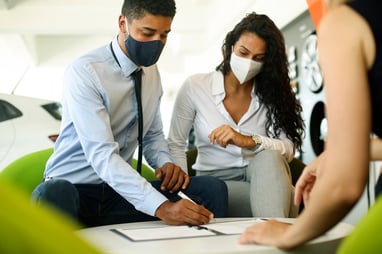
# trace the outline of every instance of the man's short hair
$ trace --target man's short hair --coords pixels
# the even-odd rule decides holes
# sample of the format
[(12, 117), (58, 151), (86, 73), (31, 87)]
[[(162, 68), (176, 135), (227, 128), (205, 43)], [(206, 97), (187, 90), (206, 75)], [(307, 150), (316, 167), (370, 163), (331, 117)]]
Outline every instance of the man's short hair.
[(169, 17), (174, 18), (176, 11), (176, 5), (174, 0), (124, 0), (121, 13), (127, 17), (128, 22), (130, 22), (134, 19), (139, 19), (143, 17), (147, 13), (154, 15)]

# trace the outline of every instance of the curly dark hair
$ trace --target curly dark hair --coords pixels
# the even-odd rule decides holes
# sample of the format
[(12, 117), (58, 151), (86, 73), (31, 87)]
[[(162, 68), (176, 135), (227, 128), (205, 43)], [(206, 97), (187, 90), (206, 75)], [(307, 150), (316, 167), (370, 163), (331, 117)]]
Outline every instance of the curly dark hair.
[[(266, 52), (261, 72), (255, 78), (255, 92), (261, 102), (267, 109), (267, 120), (265, 128), (268, 136), (273, 137), (279, 137), (281, 131), (284, 131), (289, 139), (295, 144), (295, 148), (301, 151), (302, 142), (305, 126), (301, 116), (302, 108), (294, 93), (290, 84), (290, 79), (288, 75), (288, 66), (284, 38), (281, 32), (274, 23), (268, 16), (252, 12), (244, 17), (226, 36), (222, 46), (223, 61), (216, 67), (216, 71), (220, 71), (225, 75), (231, 71), (230, 60), (233, 46), (244, 32), (249, 32), (254, 33), (266, 42)], [(270, 132), (272, 126), (274, 133)]]
[(128, 22), (130, 22), (134, 19), (138, 19), (142, 18), (145, 14), (145, 12), (149, 13), (153, 15), (157, 15), (174, 18), (176, 11), (176, 5), (174, 0), (125, 0), (122, 7), (121, 13), (127, 17)]

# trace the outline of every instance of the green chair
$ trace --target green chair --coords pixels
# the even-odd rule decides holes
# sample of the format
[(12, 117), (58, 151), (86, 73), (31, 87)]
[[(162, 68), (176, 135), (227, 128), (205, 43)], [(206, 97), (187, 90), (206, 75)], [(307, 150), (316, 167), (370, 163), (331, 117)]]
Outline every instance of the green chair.
[(4, 168), (0, 173), (0, 178), (7, 180), (15, 186), (29, 194), (31, 194), (34, 189), (38, 184), (42, 182), (45, 165), (48, 159), (51, 155), (53, 151), (53, 148), (49, 148), (43, 150), (37, 151), (23, 156), (14, 161)]
[(78, 253), (88, 254), (93, 253), (102, 253), (74, 232), (79, 226), (54, 210), (46, 206), (37, 206), (32, 204), (29, 197), (25, 192), (14, 186), (5, 179), (0, 178), (0, 223), (1, 227), (0, 234), (0, 253), (19, 253), (42, 254), (55, 253), (55, 254)]
[[(34, 205), (30, 202), (30, 195), (34, 189), (42, 180), (46, 162), (53, 152), (53, 147), (28, 154), (16, 160), (10, 164), (0, 172), (0, 236), (0, 253), (73, 253), (100, 253), (97, 249), (76, 235), (73, 231), (81, 227), (58, 211), (48, 206), (42, 204), (38, 206)], [(156, 180), (155, 175), (153, 170), (148, 166), (144, 164), (142, 167), (142, 175), (149, 180)], [(136, 167), (136, 160), (134, 159), (132, 165)]]
[(360, 221), (355, 227), (353, 231), (342, 242), (339, 247), (337, 251), (338, 254), (344, 254), (375, 253), (381, 253), (382, 247), (381, 235), (382, 223), (382, 195), (376, 201), (365, 216)]
[[(142, 164), (142, 168), (141, 175), (148, 181), (158, 180), (155, 176), (155, 172), (152, 168), (147, 165), (143, 163)], [(137, 160), (135, 159), (133, 159), (131, 167), (132, 166), (135, 170), (137, 166)]]
[[(18, 159), (13, 162), (4, 168), (0, 173), (0, 178), (5, 179), (14, 185), (18, 187), (29, 194), (31, 194), (34, 189), (42, 180), (46, 162), (53, 152), (53, 148), (50, 148), (38, 151), (25, 155)], [(142, 176), (149, 181), (156, 180), (154, 171), (148, 165), (142, 164)], [(137, 161), (133, 158), (132, 167), (136, 168)]]

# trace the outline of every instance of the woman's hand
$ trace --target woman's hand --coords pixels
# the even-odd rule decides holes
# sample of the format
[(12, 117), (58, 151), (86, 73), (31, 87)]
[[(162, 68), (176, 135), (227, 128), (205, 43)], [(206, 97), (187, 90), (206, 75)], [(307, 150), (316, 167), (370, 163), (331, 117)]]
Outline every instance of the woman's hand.
[(257, 223), (247, 228), (241, 236), (239, 237), (238, 242), (241, 244), (248, 244), (252, 243), (266, 245), (275, 246), (283, 248), (282, 244), (282, 238), (284, 234), (290, 225), (291, 224), (281, 222), (276, 220), (269, 220), (269, 221)]
[(215, 142), (224, 148), (226, 148), (228, 144), (232, 144), (237, 146), (240, 147), (247, 147), (253, 145), (253, 142), (251, 137), (250, 136), (246, 136), (241, 134), (235, 130), (229, 125), (222, 125), (212, 131), (208, 136), (209, 139), (211, 144), (214, 144)]
[(295, 186), (295, 194), (294, 201), (295, 205), (300, 205), (300, 204), (302, 200), (304, 201), (304, 205), (307, 206), (309, 202), (310, 196), (310, 194), (313, 188), (317, 178), (318, 172), (318, 168), (323, 159), (325, 155), (324, 151), (320, 156), (315, 159), (315, 160), (305, 167)]

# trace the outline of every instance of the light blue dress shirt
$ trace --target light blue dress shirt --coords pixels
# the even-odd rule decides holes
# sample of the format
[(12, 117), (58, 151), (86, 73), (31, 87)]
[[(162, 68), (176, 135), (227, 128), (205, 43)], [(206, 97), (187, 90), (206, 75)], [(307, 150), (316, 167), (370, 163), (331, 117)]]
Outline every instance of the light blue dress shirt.
[[(134, 89), (134, 82), (131, 74), (138, 67), (121, 51), (116, 38), (111, 43), (120, 67), (114, 57), (109, 44), (94, 50), (74, 61), (65, 71), (62, 103), (63, 107), (61, 128), (59, 137), (56, 142), (54, 152), (47, 164), (45, 172), (45, 179), (66, 179), (73, 183), (85, 183), (94, 184), (106, 182), (137, 209), (150, 215), (154, 215), (156, 210), (166, 199), (130, 166), (135, 151), (137, 147), (138, 125), (138, 115)], [(166, 163), (174, 161), (169, 151), (163, 132), (163, 128), (160, 110), (160, 103), (163, 92), (159, 73), (156, 65), (143, 68), (142, 81), (142, 102), (144, 123), (143, 128), (143, 153), (147, 162), (154, 168), (161, 167)]]

